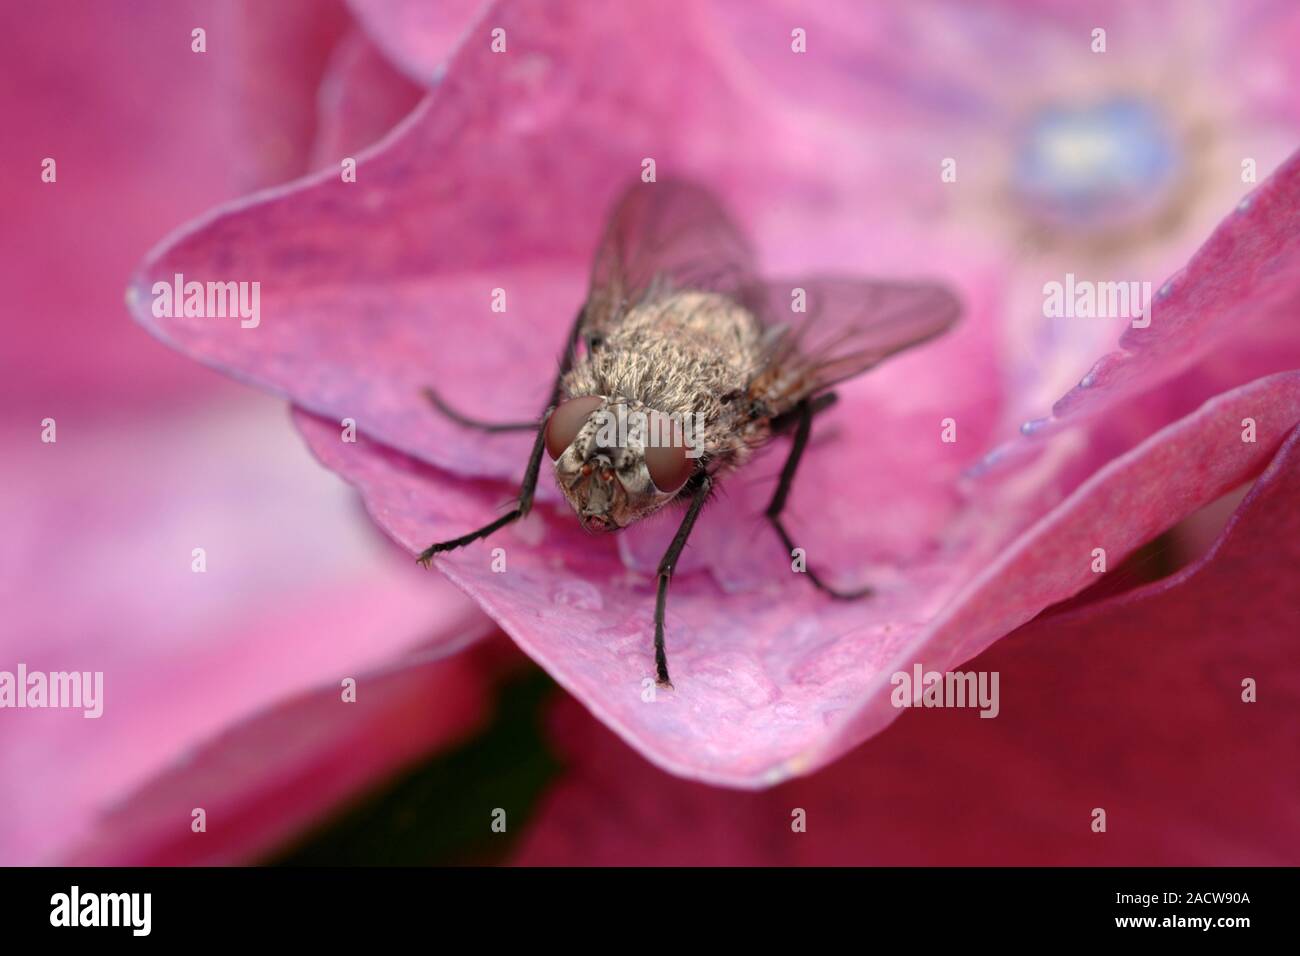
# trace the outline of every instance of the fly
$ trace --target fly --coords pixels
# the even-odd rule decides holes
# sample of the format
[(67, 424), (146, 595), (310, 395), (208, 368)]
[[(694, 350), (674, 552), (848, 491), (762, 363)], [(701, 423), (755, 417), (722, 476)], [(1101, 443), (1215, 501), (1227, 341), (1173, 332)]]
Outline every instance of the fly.
[[(832, 278), (780, 284), (757, 279), (752, 248), (715, 198), (701, 187), (686, 182), (635, 183), (616, 205), (595, 259), (589, 291), (569, 334), (541, 422), (487, 423), (462, 415), (431, 390), (425, 392), (434, 407), (462, 426), (490, 431), (529, 430), (536, 434), (515, 508), (492, 522), (457, 538), (433, 544), (416, 559), (427, 567), (434, 555), (468, 545), (529, 514), (545, 453), (553, 460), (557, 484), (585, 529), (613, 533), (675, 502), (686, 507), (680, 526), (657, 568), (654, 651), (658, 684), (670, 687), (664, 636), (666, 595), (676, 563), (716, 482), (749, 462), (774, 436), (793, 432), (793, 441), (765, 515), (788, 552), (796, 547), (781, 517), (816, 415), (835, 402), (834, 385), (864, 372), (890, 356), (941, 335), (956, 322), (960, 309), (956, 298), (941, 285)], [(871, 590), (838, 591), (808, 567), (807, 580), (836, 600), (865, 597)]]

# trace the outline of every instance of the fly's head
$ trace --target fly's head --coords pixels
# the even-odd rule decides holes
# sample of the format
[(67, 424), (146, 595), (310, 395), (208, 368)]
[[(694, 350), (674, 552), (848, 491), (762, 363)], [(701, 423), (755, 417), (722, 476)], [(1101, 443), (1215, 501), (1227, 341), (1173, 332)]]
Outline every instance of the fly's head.
[(592, 395), (573, 397), (555, 407), (545, 424), (545, 445), (554, 462), (558, 484), (586, 530), (614, 532), (656, 511), (674, 498), (699, 465), (701, 431), (692, 420), (681, 421), (653, 410), (643, 404), (619, 398)]

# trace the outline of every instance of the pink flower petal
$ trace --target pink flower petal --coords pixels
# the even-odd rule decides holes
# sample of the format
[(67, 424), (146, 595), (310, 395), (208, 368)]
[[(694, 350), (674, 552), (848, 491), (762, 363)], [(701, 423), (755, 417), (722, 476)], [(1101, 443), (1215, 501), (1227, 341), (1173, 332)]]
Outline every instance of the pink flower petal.
[[(1258, 472), (1300, 417), (1300, 372), (1267, 378), (1222, 396), (1102, 469), (1045, 517), (1035, 520), (1051, 493), (1024, 475), (953, 505), (944, 529), (927, 537), (927, 547), (904, 556), (873, 554), (869, 542), (852, 542), (879, 593), (868, 602), (831, 602), (790, 573), (769, 579), (763, 591), (727, 596), (701, 573), (675, 577), (668, 607), (668, 642), (676, 690), (643, 701), (644, 683), (651, 672), (653, 576), (621, 571), (613, 542), (584, 535), (570, 516), (549, 509), (490, 540), (440, 558), (439, 567), (497, 620), (522, 648), (614, 730), (658, 765), (681, 775), (730, 786), (761, 787), (818, 768), (878, 732), (899, 714), (889, 703), (889, 676), (919, 660), (932, 670), (955, 667), (1051, 605), (1095, 582), (1093, 548), (1105, 547), (1112, 567), (1134, 548)], [(372, 515), (412, 553), (484, 522), (501, 501), (501, 490), (451, 482), (428, 467), (373, 442), (344, 443), (329, 423), (301, 413), (297, 423), (319, 458), (361, 490)], [(905, 488), (892, 500), (855, 502), (865, 528), (889, 524), (891, 510), (909, 508)], [(747, 518), (724, 499), (701, 519), (744, 528)], [(1258, 443), (1243, 443), (1239, 421), (1248, 414), (1262, 424)], [(504, 574), (492, 565), (504, 555)]]
[[(1087, 374), (1097, 357), (1114, 348), (1114, 325), (1095, 319), (1043, 319), (1043, 282), (1061, 280), (1067, 271), (1102, 280), (1149, 280), (1154, 290), (1184, 265), (1217, 224), (1247, 194), (1242, 165), (1248, 159), (1262, 179), (1284, 162), (1300, 140), (1300, 116), (1294, 91), (1300, 65), (1284, 51), (1300, 31), (1300, 9), (1288, 2), (1103, 4), (922, 2), (875, 5), (868, 13), (850, 0), (806, 5), (720, 1), (714, 5), (721, 33), (734, 43), (733, 76), (762, 95), (817, 112), (825, 129), (839, 133), (834, 155), (853, 155), (872, 195), (874, 221), (924, 221), (931, 230), (954, 230), (970, 245), (1001, 246), (1007, 273), (1004, 378), (1014, 386), (1004, 409), (1006, 434), (1028, 419), (1045, 434), (1052, 403)], [(1141, 105), (1169, 129), (1185, 187), (1158, 218), (1091, 246), (1067, 229), (1043, 231), (1016, 201), (1018, 145), (1043, 110), (1091, 107), (1109, 97)], [(1279, 266), (1294, 252), (1259, 248), (1238, 250), (1221, 292), (1211, 296), (1201, 275), (1184, 303), (1216, 301), (1219, 309), (1198, 319), (1199, 333), (1182, 337), (1183, 322), (1173, 316), (1155, 322), (1183, 339), (1179, 356), (1148, 341), (1138, 357), (1127, 350), (1161, 335), (1157, 329), (1130, 332), (1119, 353), (1103, 358), (1089, 384), (1057, 406), (1061, 415), (1078, 400), (1096, 411), (1120, 391), (1102, 384), (1123, 367), (1129, 394), (1158, 387), (1199, 357), (1208, 367), (1195, 379), (1181, 378), (1128, 413), (1150, 434), (1221, 391), (1300, 364), (1300, 344), (1262, 288), (1245, 315), (1241, 305), (1247, 285), (1272, 280), (1251, 270), (1269, 260)], [(907, 174), (912, 169), (932, 169), (937, 157), (953, 157), (963, 171), (952, 184)], [(785, 41), (793, 23), (807, 32), (808, 55), (791, 57)], [(1222, 227), (1222, 240), (1254, 229), (1252, 216), (1237, 216)], [(1104, 27), (1110, 44), (1102, 57), (1079, 38)], [(1219, 241), (1203, 262), (1213, 271), (1227, 243)], [(1273, 217), (1294, 208), (1290, 198), (1277, 199)]]
[[(1081, 611), (1036, 620), (965, 665), (963, 671), (999, 672), (1000, 711), (992, 720), (966, 709), (915, 709), (832, 768), (759, 794), (736, 794), (665, 776), (568, 701), (558, 707), (552, 723), (570, 770), (534, 817), (515, 861), (523, 865), (1297, 865), (1300, 861), (1300, 822), (1295, 811), (1295, 754), (1300, 744), (1300, 691), (1294, 608), (1270, 599), (1270, 593), (1293, 595), (1300, 551), (1300, 433), (1294, 432), (1239, 508), (1212, 554), (1174, 577)], [(1107, 813), (1107, 832), (1092, 832), (1094, 807)], [(1244, 679), (1256, 681), (1258, 703), (1242, 701)], [(796, 809), (804, 811), (805, 833), (791, 830)]]
[(307, 172), (317, 131), (317, 95), (335, 48), (350, 29), (350, 16), (340, 0), (284, 0), (271, 4), (250, 0), (238, 0), (230, 7), (229, 28), (221, 29), (211, 22), (211, 10), (194, 21), (208, 30), (208, 51), (200, 56), (233, 64), (233, 125), (241, 147), (233, 152), (237, 158), (239, 182), (251, 188), (286, 182)]
[[(14, 865), (52, 859), (78, 839), (101, 811), (203, 739), (293, 694), (374, 668), (397, 653), (421, 645), (429, 656), (450, 654), (488, 632), (488, 621), (451, 587), (418, 571), (367, 526), (346, 489), (285, 440), (284, 411), (246, 397), (242, 406), (141, 426), (138, 421), (88, 426), (75, 415), (59, 419), (57, 444), (42, 444), (33, 425), (2, 436), (10, 472), (0, 499), (0, 566), (7, 626), (0, 636), (0, 668), (12, 673), (19, 662), (31, 671), (102, 671), (103, 716), (87, 720), (79, 710), (4, 710), (0, 747), (0, 777), (23, 785), (0, 788), (0, 860)], [(205, 549), (206, 572), (191, 571), (195, 547)]]
[[(194, 747), (99, 818), (87, 839), (59, 859), (61, 865), (163, 866), (244, 864), (279, 846), (339, 804), (422, 755), (465, 738), (482, 722), (486, 706), (485, 678), (466, 656), (444, 661), (421, 655), (352, 675), (356, 681), (356, 701), (343, 703), (339, 683), (325, 684), (269, 706)], [(194, 809), (204, 810), (206, 831), (194, 832)]]
[(1300, 153), (1296, 153), (1224, 220), (1183, 270), (1158, 291), (1148, 326), (1128, 328), (1120, 339), (1119, 350), (1103, 356), (1076, 389), (1062, 398), (1053, 409), (1055, 418), (1073, 420), (1095, 414), (1139, 392), (1148, 390), (1213, 353), (1248, 351), (1250, 371), (1276, 371), (1300, 366), (1300, 345), (1290, 321), (1300, 303)]
[(318, 121), (313, 149), (312, 170), (329, 169), (340, 176), (340, 162), (377, 142), (414, 108), (423, 92), (390, 66), (367, 37), (355, 29), (342, 39), (335, 49), (317, 92)]
[[(0, 863), (26, 865), (58, 859), (107, 807), (211, 734), (287, 697), (423, 644), (432, 653), (451, 653), (485, 632), (490, 622), (451, 587), (419, 573), (366, 523), (352, 495), (285, 439), (285, 410), (184, 364), (133, 329), (122, 310), (122, 280), (158, 236), (159, 223), (179, 221), (233, 194), (236, 166), (261, 158), (237, 130), (229, 109), (239, 100), (282, 119), (279, 98), (292, 96), (263, 73), (255, 91), (244, 85), (250, 66), (278, 70), (307, 52), (275, 52), (285, 33), (269, 37), (260, 64), (242, 58), (238, 18), (268, 5), (156, 4), (148, 16), (128, 16), (106, 4), (83, 2), (23, 7), (0, 33), (0, 57), (13, 81), (0, 88), (0, 111), (6, 118), (6, 156), (16, 163), (0, 188), (6, 254), (0, 258), (8, 322), (0, 392), (9, 415), (0, 435), (5, 467), (0, 489), (0, 595), (7, 619), (0, 633), (0, 669), (104, 671), (104, 716), (88, 720), (77, 710), (0, 711)], [(327, 3), (312, 3), (315, 24), (301, 25), (294, 42), (309, 48), (331, 17)], [(191, 52), (190, 30), (207, 29), (208, 52)], [(57, 181), (41, 182), (40, 163), (47, 156), (57, 161)], [(190, 571), (196, 546), (207, 549), (207, 573)], [(40, 441), (45, 417), (57, 421), (57, 443)], [(312, 116), (314, 89), (300, 101)], [(136, 815), (133, 825), (167, 824)], [(275, 5), (288, 22), (293, 4)]]
[(490, 39), (489, 28), (482, 25), (482, 18), (493, 5), (485, 0), (441, 0), (433, 4), (426, 0), (347, 0), (354, 14), (375, 42), (411, 81), (425, 87), (435, 86), (447, 61), (461, 43), (467, 41), (470, 30), (482, 26), (481, 36), (475, 36), (486, 47)]
[[(159, 6), (152, 17), (129, 17), (104, 4), (32, 5), (12, 10), (8, 28), (0, 32), (0, 57), (10, 81), (0, 86), (0, 113), (5, 119), (5, 174), (0, 183), (0, 234), (5, 252), (0, 261), (6, 320), (0, 399), (15, 421), (38, 422), (45, 416), (96, 415), (109, 393), (118, 408), (154, 409), (161, 402), (186, 400), (201, 384), (216, 385), (216, 377), (199, 377), (132, 333), (121, 307), (123, 280), (158, 237), (160, 224), (183, 220), (233, 195), (229, 128), (212, 120), (213, 103), (223, 103), (223, 70), (234, 56), (213, 52), (219, 62), (204, 65), (189, 49), (194, 10), (175, 5)], [(204, 18), (215, 33), (229, 20), (224, 8), (212, 7)], [(41, 181), (43, 159), (55, 160), (56, 182)], [(87, 222), (112, 225), (90, 229)]]

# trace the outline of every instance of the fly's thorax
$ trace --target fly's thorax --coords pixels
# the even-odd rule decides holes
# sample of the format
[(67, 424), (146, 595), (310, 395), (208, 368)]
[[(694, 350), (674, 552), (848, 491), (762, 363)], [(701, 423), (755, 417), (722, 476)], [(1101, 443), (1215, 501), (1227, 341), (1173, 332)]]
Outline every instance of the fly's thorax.
[(600, 345), (577, 361), (562, 384), (568, 396), (591, 394), (619, 396), (671, 415), (702, 417), (709, 428), (729, 415), (723, 398), (746, 389), (762, 361), (762, 330), (755, 316), (727, 297), (710, 293), (682, 292), (639, 303), (598, 329)]
[(570, 401), (584, 410), (588, 401), (594, 405), (570, 442), (555, 459), (556, 479), (563, 493), (588, 530), (607, 531), (619, 530), (659, 509), (675, 498), (682, 484), (700, 464), (703, 453), (703, 422), (694, 416), (683, 418), (619, 396), (571, 397)]

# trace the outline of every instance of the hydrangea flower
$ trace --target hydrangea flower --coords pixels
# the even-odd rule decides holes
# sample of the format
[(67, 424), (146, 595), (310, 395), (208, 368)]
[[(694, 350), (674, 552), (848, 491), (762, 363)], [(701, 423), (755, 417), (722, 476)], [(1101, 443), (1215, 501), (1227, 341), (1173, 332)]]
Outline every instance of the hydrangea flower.
[[(421, 394), (427, 385), (480, 416), (513, 420), (538, 414), (610, 201), (646, 164), (709, 184), (747, 227), (772, 275), (834, 270), (898, 277), (941, 274), (962, 293), (967, 317), (952, 336), (843, 388), (794, 488), (791, 523), (810, 560), (878, 591), (867, 604), (832, 603), (795, 576), (760, 517), (779, 464), (759, 465), (703, 518), (675, 580), (668, 622), (676, 691), (647, 695), (654, 565), (674, 527), (665, 521), (609, 539), (585, 536), (545, 480), (534, 515), (496, 538), (440, 559), (437, 566), (594, 714), (661, 768), (707, 782), (757, 789), (819, 768), (880, 731), (900, 714), (890, 701), (891, 675), (919, 662), (936, 671), (958, 667), (1043, 611), (1096, 583), (1098, 549), (1111, 567), (1159, 533), (1262, 472), (1300, 418), (1297, 343), (1290, 323), (1300, 283), (1300, 158), (1286, 156), (1297, 136), (1294, 72), (1283, 38), (1297, 35), (1297, 16), (1282, 6), (1200, 7), (1180, 21), (1211, 28), (1213, 55), (1121, 4), (1088, 13), (1106, 28), (1106, 49), (1071, 7), (1006, 3), (974, 11), (946, 4), (875, 10), (819, 5), (815, 14), (780, 4), (535, 5), (507, 2), (490, 7), (444, 69), (445, 45), (402, 45), (405, 75), (435, 77), (421, 104), (357, 162), (353, 183), (337, 167), (216, 211), (172, 235), (140, 268), (127, 294), (135, 316), (156, 335), (199, 360), (293, 400), (299, 430), (320, 460), (358, 488), (373, 518), (411, 553), (486, 522), (510, 498), (527, 454), (527, 437), (475, 435), (433, 414)], [(1144, 328), (1129, 321), (1043, 320), (1042, 281), (1065, 272), (1150, 282), (1159, 290)], [(259, 280), (263, 319), (255, 330), (212, 319), (156, 317), (151, 290), (181, 273), (187, 281)], [(395, 35), (382, 4), (360, 5), (367, 22)], [(1204, 101), (1176, 83), (1188, 75), (1213, 95)], [(1260, 184), (1243, 183), (1243, 157), (1255, 160)], [(506, 573), (493, 570), (495, 547), (504, 548)]]

